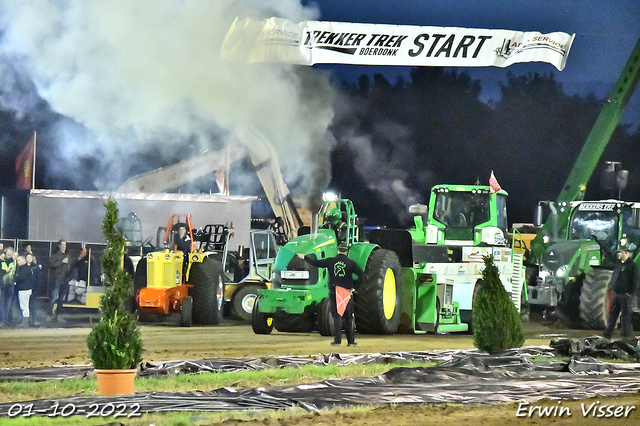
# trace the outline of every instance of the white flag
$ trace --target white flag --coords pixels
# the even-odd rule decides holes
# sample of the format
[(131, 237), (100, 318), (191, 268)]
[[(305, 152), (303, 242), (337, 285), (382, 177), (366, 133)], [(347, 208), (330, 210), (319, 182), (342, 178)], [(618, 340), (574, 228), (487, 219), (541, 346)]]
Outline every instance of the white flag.
[(240, 21), (236, 18), (223, 43), (221, 54), (224, 59), (244, 62), (281, 62), (305, 65), (320, 63), (330, 63), (376, 65), (475, 67), (488, 66), (505, 67), (518, 62), (548, 62), (559, 70), (563, 69), (575, 35), (559, 32), (546, 34), (505, 30), (478, 29), (451, 27), (410, 26), (337, 22), (307, 21), (297, 24), (287, 20), (273, 17), (262, 21), (249, 18)]

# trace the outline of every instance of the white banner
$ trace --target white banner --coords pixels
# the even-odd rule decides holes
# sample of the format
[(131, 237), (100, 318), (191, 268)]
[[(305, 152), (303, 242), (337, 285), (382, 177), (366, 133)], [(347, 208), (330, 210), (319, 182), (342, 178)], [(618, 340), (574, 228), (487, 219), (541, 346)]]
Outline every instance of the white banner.
[(274, 17), (261, 21), (250, 18), (234, 21), (223, 43), (221, 54), (224, 59), (242, 62), (281, 62), (305, 65), (328, 63), (376, 65), (473, 67), (486, 66), (506, 67), (518, 62), (548, 62), (561, 71), (565, 66), (567, 57), (575, 36), (560, 32), (546, 34), (505, 30), (474, 29), (450, 27), (408, 26), (309, 21), (297, 24), (287, 20)]

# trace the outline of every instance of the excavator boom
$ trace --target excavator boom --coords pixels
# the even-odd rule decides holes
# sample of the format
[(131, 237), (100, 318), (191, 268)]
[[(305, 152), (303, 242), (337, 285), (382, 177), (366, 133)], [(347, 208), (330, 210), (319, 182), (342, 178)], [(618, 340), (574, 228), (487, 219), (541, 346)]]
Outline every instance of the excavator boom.
[[(566, 230), (566, 224), (571, 211), (570, 202), (582, 200), (587, 184), (593, 173), (614, 131), (618, 124), (630, 97), (636, 88), (640, 74), (640, 38), (639, 38), (615, 86), (607, 98), (603, 107), (593, 126), (577, 159), (556, 201), (555, 206), (557, 213), (558, 235), (562, 235)], [(534, 257), (540, 257), (548, 244), (543, 242), (543, 235), (548, 235), (551, 224), (551, 217), (543, 226), (532, 243), (532, 250)]]

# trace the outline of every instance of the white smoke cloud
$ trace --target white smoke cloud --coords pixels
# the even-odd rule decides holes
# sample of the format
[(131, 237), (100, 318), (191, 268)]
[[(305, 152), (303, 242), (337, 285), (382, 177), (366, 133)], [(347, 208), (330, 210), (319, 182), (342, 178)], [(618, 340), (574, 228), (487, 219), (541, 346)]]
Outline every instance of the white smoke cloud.
[[(105, 163), (114, 167), (152, 141), (164, 140), (168, 146), (189, 137), (201, 152), (211, 146), (211, 136), (247, 124), (265, 131), (280, 153), (287, 152), (279, 161), (293, 173), (303, 173), (311, 168), (302, 165), (309, 156), (308, 147), (327, 146), (326, 130), (332, 119), (332, 90), (326, 77), (317, 72), (302, 72), (288, 64), (236, 64), (220, 60), (220, 46), (235, 16), (261, 18), (279, 16), (296, 22), (319, 18), (317, 8), (302, 6), (297, 0), (214, 0), (208, 1), (186, 0), (97, 0), (85, 1), (35, 0), (20, 2), (0, 0), (1, 54), (28, 72), (40, 96), (48, 102), (53, 110), (82, 124), (96, 135), (97, 146), (88, 145), (82, 138), (69, 137), (75, 132), (58, 132), (66, 138), (57, 142), (67, 163), (73, 163), (75, 157), (99, 152)], [(106, 182), (96, 182), (103, 189), (117, 188), (127, 177), (114, 168)], [(25, 107), (23, 103), (5, 98), (17, 112)]]

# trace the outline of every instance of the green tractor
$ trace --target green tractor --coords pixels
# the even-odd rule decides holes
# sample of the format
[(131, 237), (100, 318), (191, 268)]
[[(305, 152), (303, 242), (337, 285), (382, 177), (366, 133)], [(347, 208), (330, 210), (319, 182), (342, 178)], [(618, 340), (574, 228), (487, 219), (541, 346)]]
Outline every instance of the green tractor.
[(402, 271), (396, 253), (381, 248), (377, 245), (358, 241), (359, 233), (356, 214), (352, 202), (346, 199), (337, 199), (324, 202), (319, 210), (316, 228), (309, 234), (296, 237), (288, 241), (276, 255), (270, 289), (258, 289), (258, 297), (253, 307), (252, 326), (256, 334), (270, 334), (274, 327), (280, 332), (310, 331), (316, 328), (322, 335), (331, 336), (333, 319), (330, 314), (328, 276), (326, 269), (313, 267), (295, 255), (300, 253), (325, 258), (337, 255), (339, 243), (346, 243), (349, 248), (348, 256), (356, 262), (365, 272), (365, 278), (357, 288), (354, 297), (355, 325), (360, 333), (391, 334), (397, 331), (400, 320), (400, 311)]
[(475, 185), (442, 185), (432, 187), (429, 205), (416, 204), (410, 207), (409, 211), (414, 214), (414, 223), (411, 228), (404, 230), (376, 229), (369, 233), (369, 241), (397, 253), (403, 270), (402, 330), (411, 332), (438, 331), (442, 332), (467, 331), (472, 320), (472, 309), (483, 267), (483, 256), (492, 255), (500, 271), (501, 281), (517, 308), (521, 308), (526, 291), (522, 254), (513, 252), (507, 241), (506, 191), (501, 190), (494, 192), (489, 186)]
[[(570, 203), (565, 207), (569, 213), (566, 223), (556, 224), (559, 216), (553, 203), (549, 203), (553, 225), (551, 235), (545, 235), (548, 246), (541, 256), (537, 280), (529, 286), (529, 304), (546, 310), (555, 307), (554, 314), (570, 321), (583, 328), (600, 330), (605, 328), (609, 297), (607, 290), (616, 258), (616, 252), (619, 241), (625, 239), (629, 242), (640, 246), (640, 203), (634, 203), (617, 200), (605, 200), (601, 201), (578, 201)], [(541, 204), (535, 219), (538, 226), (541, 222)], [(640, 255), (633, 253), (636, 264), (640, 264)], [(561, 234), (557, 234), (557, 228), (564, 230)]]

